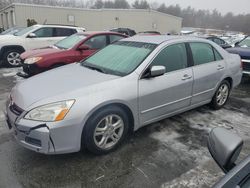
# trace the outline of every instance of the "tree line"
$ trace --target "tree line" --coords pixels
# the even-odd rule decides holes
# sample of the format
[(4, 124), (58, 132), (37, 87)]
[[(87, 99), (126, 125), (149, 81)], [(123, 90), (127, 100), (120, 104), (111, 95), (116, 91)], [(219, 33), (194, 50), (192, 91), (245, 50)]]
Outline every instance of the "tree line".
[(149, 3), (145, 0), (135, 0), (133, 3), (129, 4), (127, 0), (1, 0), (0, 5), (0, 9), (8, 5), (8, 4), (16, 2), (21, 3), (36, 4), (56, 6), (74, 7), (83, 8), (101, 9), (103, 8), (126, 9), (132, 8), (137, 9), (152, 9), (164, 13), (169, 14), (183, 18), (183, 27), (196, 27), (203, 28), (218, 29), (232, 31), (241, 31), (250, 34), (250, 14), (242, 14), (236, 15), (230, 12), (224, 15), (221, 14), (218, 10), (214, 9), (213, 11), (207, 10), (196, 10), (190, 6), (186, 8), (182, 8), (178, 5), (166, 5), (165, 3), (159, 4), (157, 2)]

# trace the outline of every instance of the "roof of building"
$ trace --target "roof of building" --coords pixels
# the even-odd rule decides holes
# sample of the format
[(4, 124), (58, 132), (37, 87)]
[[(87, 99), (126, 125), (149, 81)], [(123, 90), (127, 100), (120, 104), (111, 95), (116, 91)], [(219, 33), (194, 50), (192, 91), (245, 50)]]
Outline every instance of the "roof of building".
[(183, 18), (172, 15), (160, 12), (155, 10), (149, 9), (95, 9), (83, 8), (69, 7), (53, 6), (43, 5), (33, 4), (17, 3), (13, 3), (9, 5), (0, 10), (0, 12), (3, 11), (8, 8), (16, 6), (21, 6), (38, 7), (48, 8), (61, 9), (69, 9), (73, 10), (88, 11), (115, 11), (120, 10), (118, 11), (135, 12), (150, 12), (159, 14), (171, 17), (175, 19), (182, 20), (182, 19)]

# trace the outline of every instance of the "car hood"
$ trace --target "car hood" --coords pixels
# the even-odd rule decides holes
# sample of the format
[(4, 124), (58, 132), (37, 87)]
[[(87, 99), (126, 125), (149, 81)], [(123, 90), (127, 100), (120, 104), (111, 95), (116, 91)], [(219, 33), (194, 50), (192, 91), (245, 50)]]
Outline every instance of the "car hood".
[(250, 48), (236, 47), (232, 48), (225, 49), (230, 53), (232, 53), (240, 55), (242, 58), (250, 58)]
[(42, 56), (46, 56), (50, 54), (54, 54), (55, 53), (63, 51), (60, 49), (55, 48), (51, 47), (47, 47), (45, 48), (36, 49), (32, 50), (29, 50), (21, 54), (21, 58), (24, 59), (30, 58), (33, 57)]
[(20, 40), (21, 39), (23, 38), (19, 36), (9, 35), (0, 35), (0, 47), (7, 44), (10, 45), (15, 44), (19, 44)]
[[(88, 87), (115, 79), (120, 77), (113, 75), (106, 74), (93, 70), (86, 68), (82, 66), (78, 63), (67, 65), (59, 68), (48, 71), (32, 77), (17, 84), (12, 90), (11, 95), (15, 103), (21, 108), (25, 110), (30, 106), (35, 103), (45, 99), (53, 98), (59, 96), (66, 97), (61, 100), (69, 99), (65, 96), (72, 93), (86, 90)], [(70, 95), (71, 99), (75, 97)]]

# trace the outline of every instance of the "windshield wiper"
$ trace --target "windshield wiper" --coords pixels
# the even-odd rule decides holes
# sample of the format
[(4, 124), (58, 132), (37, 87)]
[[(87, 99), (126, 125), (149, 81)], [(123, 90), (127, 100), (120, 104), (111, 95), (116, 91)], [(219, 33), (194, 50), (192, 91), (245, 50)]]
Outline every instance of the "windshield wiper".
[(85, 67), (89, 68), (90, 69), (95, 70), (102, 73), (106, 74), (106, 71), (105, 73), (104, 69), (101, 68), (94, 65), (89, 64), (85, 63), (81, 64)]

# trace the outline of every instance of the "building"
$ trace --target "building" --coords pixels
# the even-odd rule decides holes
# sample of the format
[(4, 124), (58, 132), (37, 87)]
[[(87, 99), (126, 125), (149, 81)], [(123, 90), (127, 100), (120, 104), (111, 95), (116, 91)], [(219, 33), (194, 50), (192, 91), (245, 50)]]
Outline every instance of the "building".
[(131, 9), (84, 9), (78, 8), (60, 7), (39, 5), (27, 4), (14, 3), (0, 10), (0, 27), (7, 29), (14, 26), (27, 26), (27, 19), (33, 19), (39, 24), (57, 24), (74, 25), (83, 27), (87, 30), (107, 30), (113, 28), (121, 27), (125, 27), (133, 29), (138, 32), (143, 31), (149, 31), (154, 30), (158, 31), (162, 33), (180, 33), (181, 29), (182, 22), (182, 18), (158, 12), (153, 10)]

